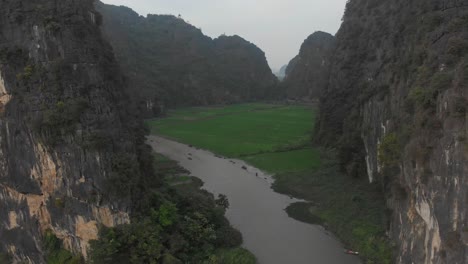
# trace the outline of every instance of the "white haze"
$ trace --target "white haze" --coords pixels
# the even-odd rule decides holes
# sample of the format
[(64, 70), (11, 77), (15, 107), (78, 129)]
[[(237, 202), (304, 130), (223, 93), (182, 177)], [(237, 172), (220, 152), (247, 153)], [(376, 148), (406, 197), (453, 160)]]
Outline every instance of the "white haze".
[(203, 33), (214, 38), (222, 34), (231, 35), (238, 35), (255, 44), (265, 52), (270, 65), (275, 70), (288, 63), (298, 52), (303, 40), (312, 33), (319, 30), (335, 34), (341, 24), (341, 20), (347, 0), (104, 0), (105, 3), (117, 5), (126, 5), (142, 15), (153, 14), (166, 14), (181, 15), (183, 19), (195, 26), (202, 29)]

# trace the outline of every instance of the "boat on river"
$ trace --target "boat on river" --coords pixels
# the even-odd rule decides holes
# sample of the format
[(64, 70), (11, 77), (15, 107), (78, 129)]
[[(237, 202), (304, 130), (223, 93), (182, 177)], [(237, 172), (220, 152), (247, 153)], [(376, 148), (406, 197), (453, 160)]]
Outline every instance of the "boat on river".
[(346, 249), (344, 251), (345, 254), (354, 255), (359, 255), (359, 252)]

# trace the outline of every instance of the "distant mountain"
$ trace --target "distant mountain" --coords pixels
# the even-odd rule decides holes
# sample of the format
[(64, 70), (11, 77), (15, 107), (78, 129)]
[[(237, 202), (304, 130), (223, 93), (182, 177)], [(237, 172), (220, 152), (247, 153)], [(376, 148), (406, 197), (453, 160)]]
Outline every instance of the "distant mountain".
[(286, 70), (288, 66), (289, 65), (283, 65), (278, 71), (274, 73), (278, 78), (279, 80), (283, 80), (285, 78), (286, 74)]
[(292, 59), (285, 71), (285, 78), (283, 81), (283, 85), (289, 98), (306, 99), (318, 99), (318, 98), (326, 85), (328, 80), (329, 64), (330, 61), (329, 56), (335, 45), (335, 37), (328, 33), (322, 32), (315, 32), (305, 40), (301, 47), (299, 55)]
[(222, 36), (214, 40), (204, 35), (201, 30), (189, 24), (182, 19), (169, 15), (149, 15), (145, 18), (127, 7), (120, 7), (98, 3), (97, 8), (103, 16), (103, 30), (114, 49), (116, 56), (128, 78), (132, 92), (139, 101), (141, 106), (146, 109), (148, 115), (158, 114), (165, 107), (204, 105), (239, 102), (263, 99), (271, 95), (271, 89), (276, 86), (277, 80), (268, 65), (263, 51), (253, 44), (238, 36)]

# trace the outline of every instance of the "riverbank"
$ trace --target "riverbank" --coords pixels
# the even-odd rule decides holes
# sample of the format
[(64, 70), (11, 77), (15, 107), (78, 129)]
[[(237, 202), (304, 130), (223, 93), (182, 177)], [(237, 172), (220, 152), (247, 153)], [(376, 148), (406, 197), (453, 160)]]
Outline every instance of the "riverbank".
[(322, 224), (332, 231), (346, 244), (353, 249), (361, 252), (363, 257), (370, 263), (390, 263), (390, 248), (385, 238), (385, 207), (384, 200), (377, 186), (369, 185), (365, 177), (356, 179), (341, 175), (332, 152), (312, 147), (310, 143), (315, 119), (315, 108), (301, 106), (272, 106), (261, 104), (251, 104), (217, 108), (192, 108), (175, 111), (166, 119), (149, 122), (153, 133), (163, 135), (184, 143), (210, 150), (218, 154), (241, 159), (273, 175), (276, 181), (273, 187), (275, 191), (313, 202), (309, 204), (298, 204), (288, 208), (288, 214), (301, 221)]
[(289, 217), (284, 209), (292, 203), (300, 201), (288, 196), (276, 193), (270, 187), (273, 180), (270, 176), (240, 160), (223, 158), (208, 151), (202, 150), (157, 136), (148, 137), (150, 145), (159, 153), (179, 162), (180, 166), (188, 170), (204, 182), (203, 188), (215, 195), (222, 194), (227, 195), (229, 206), (226, 212), (226, 216), (230, 223), (243, 234), (243, 246), (250, 251), (255, 254), (260, 264), (281, 264), (286, 263), (309, 264), (311, 260), (325, 264), (355, 264), (360, 263), (358, 258), (343, 253), (343, 245), (321, 227), (300, 222)]
[(353, 178), (341, 173), (332, 153), (321, 150), (322, 163), (321, 168), (313, 171), (300, 171), (276, 174), (273, 189), (277, 192), (291, 195), (312, 202), (292, 204), (287, 210), (288, 214), (296, 219), (310, 223), (323, 225), (339, 237), (348, 247), (358, 251), (364, 257), (367, 264), (391, 264), (392, 255), (390, 246), (385, 234), (385, 205), (380, 186), (376, 184), (371, 184), (364, 178)]

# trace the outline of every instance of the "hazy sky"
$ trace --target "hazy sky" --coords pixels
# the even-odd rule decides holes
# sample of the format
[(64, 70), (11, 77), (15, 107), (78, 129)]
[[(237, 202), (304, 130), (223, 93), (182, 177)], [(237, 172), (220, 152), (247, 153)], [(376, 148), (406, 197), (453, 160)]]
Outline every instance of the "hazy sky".
[(203, 33), (214, 38), (222, 34), (231, 35), (236, 34), (255, 44), (265, 52), (270, 65), (275, 70), (286, 64), (298, 53), (300, 46), (305, 38), (315, 31), (319, 30), (335, 34), (340, 25), (345, 6), (346, 0), (102, 0), (107, 4), (124, 5), (132, 8), (141, 15), (152, 14), (171, 14), (176, 15), (181, 14), (184, 19), (193, 25), (202, 29)]

